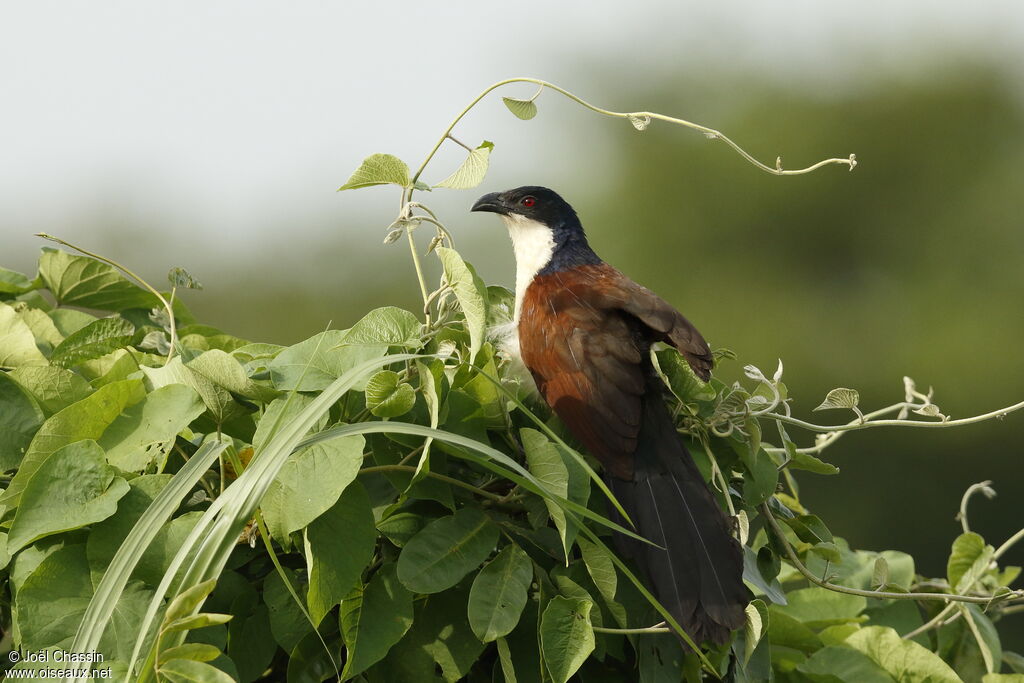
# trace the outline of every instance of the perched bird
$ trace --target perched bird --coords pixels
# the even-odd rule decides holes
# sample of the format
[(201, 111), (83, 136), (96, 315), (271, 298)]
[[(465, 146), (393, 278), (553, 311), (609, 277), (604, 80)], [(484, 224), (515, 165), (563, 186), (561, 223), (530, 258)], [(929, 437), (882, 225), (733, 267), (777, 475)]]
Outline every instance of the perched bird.
[(544, 187), (528, 186), (482, 196), (471, 210), (500, 214), (509, 230), (516, 258), (515, 324), (521, 358), (542, 396), (574, 436), (602, 463), (606, 482), (635, 525), (637, 532), (657, 546), (617, 534), (616, 546), (645, 572), (655, 595), (695, 641), (720, 644), (745, 623), (744, 609), (752, 596), (742, 581), (743, 564), (741, 547), (731, 533), (732, 524), (715, 499), (675, 429), (664, 399), (666, 388), (653, 369), (649, 351), (655, 341), (675, 346), (700, 378), (708, 380), (713, 362), (709, 347), (694, 326), (668, 303), (601, 260), (589, 245), (576, 211), (556, 193)]

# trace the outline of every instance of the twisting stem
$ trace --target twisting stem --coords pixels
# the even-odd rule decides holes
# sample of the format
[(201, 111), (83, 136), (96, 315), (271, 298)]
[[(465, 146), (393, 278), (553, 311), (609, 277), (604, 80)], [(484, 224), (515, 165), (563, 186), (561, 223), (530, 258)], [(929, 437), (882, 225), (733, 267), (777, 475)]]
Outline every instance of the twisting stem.
[(157, 297), (163, 306), (168, 316), (171, 339), (170, 348), (164, 364), (168, 364), (173, 356), (176, 344), (176, 325), (172, 306), (159, 292), (138, 275), (121, 264), (61, 239), (46, 233), (36, 233), (36, 236), (61, 244), (107, 264), (121, 271), (133, 279), (141, 286)]
[(820, 587), (837, 592), (871, 598), (903, 600), (940, 600), (990, 605), (1008, 599), (1024, 596), (1024, 592), (1019, 591), (1007, 593), (1001, 596), (992, 597), (937, 593), (906, 593), (857, 589), (839, 585), (821, 579), (814, 575), (799, 559), (767, 504), (760, 504), (759, 508), (777, 538), (782, 545), (791, 564), (810, 582)]
[[(472, 100), (450, 123), (420, 166), (416, 170), (412, 178), (413, 183), (418, 181), (424, 170), (456, 126), (482, 99), (495, 89), (513, 83), (532, 83), (541, 87), (531, 100), (535, 99), (545, 87), (561, 94), (595, 113), (615, 118), (634, 120), (658, 120), (683, 126), (700, 132), (710, 138), (723, 141), (749, 162), (762, 170), (775, 175), (795, 175), (807, 173), (829, 164), (846, 164), (852, 170), (856, 165), (855, 157), (826, 159), (806, 168), (788, 171), (781, 168), (781, 164), (777, 161), (776, 166), (769, 166), (757, 160), (726, 136), (719, 131), (681, 119), (653, 112), (617, 112), (599, 107), (558, 86), (544, 80), (525, 77), (516, 77), (497, 82), (489, 86)], [(412, 197), (412, 188), (405, 195), (407, 201)]]
[(976, 492), (988, 490), (987, 496), (992, 497), (995, 493), (989, 488), (993, 482), (989, 480), (970, 485), (963, 495), (960, 504), (958, 517), (961, 523), (964, 534), (970, 532), (967, 513), (967, 507), (970, 499)]
[(960, 426), (972, 424), (995, 418), (1001, 418), (1010, 413), (1024, 409), (1024, 401), (981, 415), (954, 420), (943, 420), (931, 422), (904, 419), (864, 421), (857, 420), (843, 425), (818, 425), (785, 415), (772, 413), (765, 416), (812, 431), (825, 433), (832, 432), (843, 432), (873, 427), (904, 427), (938, 428)]
[(993, 555), (993, 560), (997, 560), (1014, 545), (1018, 542), (1024, 539), (1024, 528), (1022, 528), (1001, 545), (998, 549), (996, 549)]

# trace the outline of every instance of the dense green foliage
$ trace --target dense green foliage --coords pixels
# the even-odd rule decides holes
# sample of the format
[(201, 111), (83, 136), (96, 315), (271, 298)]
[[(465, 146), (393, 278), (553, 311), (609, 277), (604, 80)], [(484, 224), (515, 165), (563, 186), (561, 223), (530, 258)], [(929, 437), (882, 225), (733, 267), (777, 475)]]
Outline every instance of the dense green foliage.
[[(751, 364), (741, 367), (742, 382), (700, 381), (672, 348), (652, 350), (680, 431), (703, 474), (733, 519), (745, 554), (745, 578), (757, 596), (747, 609), (747, 624), (723, 647), (699, 650), (609, 545), (616, 506), (587, 455), (579, 453), (491, 332), (509, 322), (511, 294), (485, 284), (458, 252), (435, 213), (412, 198), (415, 191), (474, 188), (486, 174), (493, 143), (483, 142), (444, 180), (429, 186), (420, 176), (470, 106), (454, 121), (416, 172), (391, 154), (369, 156), (341, 190), (392, 184), (402, 190), (401, 210), (385, 241), (407, 237), (423, 299), (425, 319), (396, 307), (377, 308), (344, 330), (328, 329), (292, 346), (248, 342), (196, 321), (176, 293), (200, 286), (183, 268), (171, 269), (169, 296), (103, 257), (45, 249), (35, 278), (0, 269), (0, 460), (6, 473), (0, 501), (4, 644), (22, 668), (45, 667), (27, 654), (102, 652), (94, 668), (127, 680), (210, 681), (253, 680), (472, 681), (664, 680), (895, 681), (1020, 680), (1024, 659), (1001, 642), (999, 622), (1022, 609), (1024, 593), (1009, 589), (1021, 570), (999, 563), (1024, 530), (995, 548), (969, 528), (966, 509), (972, 493), (993, 494), (987, 483), (971, 486), (961, 504), (963, 533), (952, 541), (945, 577), (923, 577), (907, 553), (853, 550), (802, 503), (795, 472), (829, 476), (839, 472), (821, 453), (848, 432), (886, 424), (950, 427), (1000, 416), (1024, 403), (977, 418), (951, 420), (907, 378), (902, 402), (866, 412), (856, 390), (830, 390), (818, 410), (851, 411), (849, 423), (815, 425), (792, 417), (781, 365), (769, 376)], [(413, 233), (422, 225), (437, 228), (427, 252), (436, 253), (444, 273), (440, 287), (430, 293)], [(643, 131), (659, 113), (603, 111), (550, 84), (534, 81)], [(536, 116), (535, 97), (504, 102), (519, 119)], [(814, 446), (799, 447), (790, 431), (818, 432)], [(735, 355), (719, 349), (719, 365), (728, 367)]]
[[(106, 635), (94, 642), (116, 674), (134, 659), (164, 680), (322, 680), (338, 671), (356, 680), (570, 680), (678, 680), (680, 668), (696, 680), (701, 662), (658, 624), (664, 618), (608, 545), (608, 504), (587, 461), (562, 440), (558, 425), (485, 336), (486, 327), (508, 319), (509, 292), (484, 285), (453, 250), (442, 252), (452, 290), (429, 327), (399, 308), (378, 308), (345, 330), (328, 330), (290, 347), (250, 343), (196, 322), (177, 300), (175, 333), (159, 300), (98, 260), (47, 249), (35, 279), (4, 270), (0, 308), (2, 460), (9, 475), (3, 497), (4, 644), (23, 653), (47, 648), (74, 651), (99, 604), (107, 602)], [(1019, 571), (996, 566), (993, 548), (974, 532), (955, 539), (946, 578), (922, 579), (905, 553), (853, 551), (801, 505), (793, 470), (829, 475), (837, 469), (792, 444), (781, 422), (753, 415), (786, 401), (786, 385), (748, 366), (749, 388), (697, 380), (672, 349), (655, 353), (689, 445), (709, 481), (728, 481), (728, 505), (739, 515), (738, 532), (746, 542), (747, 579), (759, 597), (748, 610), (748, 625), (728, 646), (706, 653), (710, 668), (748, 680), (978, 680), (988, 671), (1020, 666), (1021, 657), (1001, 648), (996, 623), (1013, 606), (957, 603), (950, 624), (901, 639), (937, 614), (943, 602), (878, 599), (808, 585), (787, 556), (790, 551), (817, 576), (860, 590), (953, 592), (998, 597)], [(204, 552), (194, 532), (245, 482), (242, 471), (266, 481), (257, 512), (241, 508), (223, 530), (228, 548), (210, 577), (181, 568)], [(102, 579), (117, 567), (127, 572), (122, 586), (110, 594)], [(280, 435), (292, 426), (306, 446), (280, 448)], [(839, 407), (856, 399), (840, 391), (829, 397)], [(766, 522), (766, 509), (781, 523), (782, 538)], [(150, 529), (149, 543), (131, 545), (143, 526)]]

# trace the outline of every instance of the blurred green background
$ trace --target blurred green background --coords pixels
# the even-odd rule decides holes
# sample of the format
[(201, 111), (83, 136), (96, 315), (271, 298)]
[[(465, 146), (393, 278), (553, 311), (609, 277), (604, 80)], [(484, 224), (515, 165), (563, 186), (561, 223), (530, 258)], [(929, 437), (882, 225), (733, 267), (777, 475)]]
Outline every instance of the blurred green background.
[[(166, 9), (154, 16), (117, 2), (96, 13), (56, 18), (23, 6), (7, 18), (3, 79), (11, 98), (0, 204), (3, 266), (34, 272), (37, 229), (52, 232), (137, 268), (157, 282), (170, 266), (186, 266), (207, 288), (186, 298), (201, 320), (252, 340), (290, 343), (313, 335), (331, 321), (343, 328), (371, 307), (393, 304), (417, 310), (419, 297), (405, 244), (380, 245), (399, 198), (387, 188), (332, 194), (366, 154), (390, 151), (416, 166), (453, 114), (489, 82), (524, 71), (548, 78), (607, 108), (656, 110), (718, 128), (769, 165), (780, 154), (787, 169), (856, 152), (857, 170), (828, 167), (808, 176), (781, 178), (757, 171), (721, 143), (658, 122), (640, 134), (625, 122), (596, 117), (548, 92), (540, 98), (538, 119), (518, 122), (496, 100), (484, 102), (455, 133), (468, 142), (495, 140), (491, 175), (477, 191), (423, 194), (454, 231), (460, 249), (489, 283), (511, 285), (513, 269), (508, 239), (494, 218), (467, 213), (478, 194), (524, 184), (549, 184), (574, 204), (602, 256), (679, 307), (710, 339), (740, 355), (720, 373), (735, 378), (744, 362), (771, 371), (782, 358), (796, 415), (827, 423), (845, 422), (847, 414), (809, 412), (836, 385), (857, 388), (866, 410), (902, 400), (902, 376), (911, 375), (955, 419), (1024, 401), (1024, 229), (1024, 68), (1024, 12), (1012, 3), (994, 3), (988, 13), (943, 13), (925, 3), (811, 10), (806, 3), (785, 2), (770, 11), (751, 7), (723, 17), (689, 6), (599, 11), (591, 5), (526, 3), (516, 11), (485, 17), (469, 2), (432, 10), (308, 8), (290, 13), (262, 2), (243, 9)], [(943, 575), (961, 493), (971, 483), (991, 479), (1000, 496), (971, 506), (971, 526), (996, 546), (1024, 524), (1024, 412), (957, 430), (876, 430), (849, 435), (826, 454), (843, 472), (835, 477), (800, 476), (804, 501), (855, 547), (903, 549), (917, 557), (921, 573)], [(453, 145), (437, 161), (427, 179), (442, 179), (462, 156)], [(1024, 564), (1024, 545), (1006, 558)], [(110, 17), (129, 24), (114, 31)]]

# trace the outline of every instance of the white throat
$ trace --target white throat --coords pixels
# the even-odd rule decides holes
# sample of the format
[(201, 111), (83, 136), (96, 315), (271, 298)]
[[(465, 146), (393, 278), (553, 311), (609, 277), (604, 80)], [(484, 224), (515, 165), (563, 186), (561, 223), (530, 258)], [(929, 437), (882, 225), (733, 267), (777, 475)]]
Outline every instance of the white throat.
[(516, 279), (514, 323), (518, 324), (523, 298), (528, 287), (537, 273), (548, 264), (554, 251), (555, 245), (551, 229), (543, 224), (516, 214), (502, 215), (512, 241), (516, 262)]

